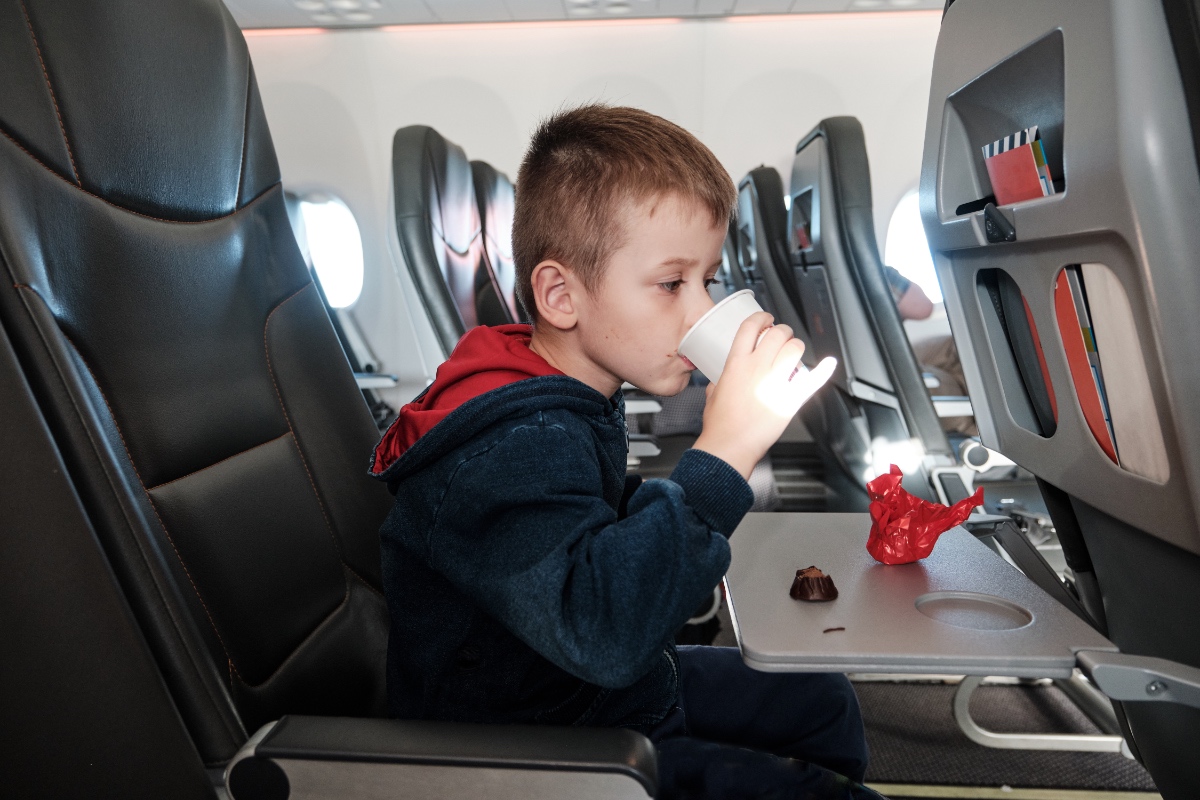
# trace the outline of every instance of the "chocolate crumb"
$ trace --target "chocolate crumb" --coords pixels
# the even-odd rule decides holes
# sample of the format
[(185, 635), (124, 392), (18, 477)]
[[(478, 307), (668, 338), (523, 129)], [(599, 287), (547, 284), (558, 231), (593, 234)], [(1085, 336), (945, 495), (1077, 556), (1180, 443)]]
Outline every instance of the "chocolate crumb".
[(847, 629), (844, 627), (832, 627), (823, 630), (823, 633), (828, 633), (833, 632), (844, 631)]
[(820, 602), (833, 600), (838, 597), (838, 591), (832, 579), (815, 566), (812, 566), (798, 570), (790, 591), (790, 595), (793, 599), (811, 602)]

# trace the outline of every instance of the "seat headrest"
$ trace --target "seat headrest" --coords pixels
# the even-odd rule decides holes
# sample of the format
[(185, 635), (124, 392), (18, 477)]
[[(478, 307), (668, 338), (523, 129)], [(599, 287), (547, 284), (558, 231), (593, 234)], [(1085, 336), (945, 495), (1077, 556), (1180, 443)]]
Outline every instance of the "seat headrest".
[(774, 167), (760, 166), (750, 172), (744, 180), (753, 184), (756, 190), (757, 199), (764, 230), (759, 233), (765, 240), (773, 245), (786, 239), (787, 221), (787, 211), (783, 201), (784, 191), (781, 176)]
[(505, 319), (492, 322), (480, 315), (480, 324), (497, 324), (501, 322), (516, 321), (522, 318), (515, 292), (515, 267), (512, 249), (512, 235), (515, 195), (513, 185), (508, 177), (484, 161), (472, 161), (471, 165), (482, 225), (485, 252), (496, 288), (507, 308)]
[(393, 139), (393, 194), (398, 237), (403, 255), (447, 355), (465, 331), (477, 324), (474, 290), (476, 275), (483, 257), (480, 218), (470, 164), (461, 148), (447, 140), (431, 127), (416, 125), (398, 129)]
[(430, 126), (416, 125), (397, 132), (397, 142), (407, 139), (409, 147), (395, 150), (395, 154), (406, 153), (410, 163), (395, 165), (397, 175), (404, 175), (410, 180), (421, 179), (423, 192), (397, 192), (397, 215), (428, 213), (434, 235), (454, 253), (466, 255), (481, 233), (481, 229), (470, 163), (461, 147), (447, 140)]
[(107, 0), (101, 3), (6, 3), (0, 11), (0, 71), (6, 78), (0, 97), (0, 130), (60, 177), (115, 205), (155, 218), (195, 222), (228, 215), (278, 180), (278, 170), (244, 42), (237, 25), (219, 0), (146, 4), (137, 0)]
[(489, 255), (495, 254), (505, 260), (512, 261), (512, 226), (514, 211), (514, 187), (508, 177), (484, 161), (472, 161), (471, 164), (476, 192), (483, 221), (484, 236)]

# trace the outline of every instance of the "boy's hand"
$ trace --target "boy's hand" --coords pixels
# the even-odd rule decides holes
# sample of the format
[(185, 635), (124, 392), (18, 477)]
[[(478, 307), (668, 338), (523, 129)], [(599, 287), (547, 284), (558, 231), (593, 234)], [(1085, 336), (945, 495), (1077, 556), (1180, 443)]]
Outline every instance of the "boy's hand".
[(769, 313), (761, 312), (748, 317), (738, 330), (720, 380), (708, 387), (702, 433), (693, 446), (724, 460), (746, 478), (771, 445), (775, 443), (809, 394), (800, 388), (802, 381), (789, 382), (798, 365), (805, 346), (786, 325), (771, 326), (773, 319)]

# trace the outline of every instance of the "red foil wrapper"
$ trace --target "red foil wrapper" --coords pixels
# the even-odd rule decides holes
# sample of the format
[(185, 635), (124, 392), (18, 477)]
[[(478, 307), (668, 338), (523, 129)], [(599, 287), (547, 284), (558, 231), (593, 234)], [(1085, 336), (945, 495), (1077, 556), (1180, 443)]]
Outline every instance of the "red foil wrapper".
[(873, 558), (882, 563), (892, 565), (911, 563), (928, 556), (941, 534), (966, 520), (973, 509), (983, 504), (983, 488), (979, 488), (974, 495), (949, 507), (915, 497), (901, 487), (902, 471), (895, 465), (891, 465), (890, 473), (879, 476), (866, 485), (871, 500), (869, 510), (872, 520), (872, 525), (866, 548)]

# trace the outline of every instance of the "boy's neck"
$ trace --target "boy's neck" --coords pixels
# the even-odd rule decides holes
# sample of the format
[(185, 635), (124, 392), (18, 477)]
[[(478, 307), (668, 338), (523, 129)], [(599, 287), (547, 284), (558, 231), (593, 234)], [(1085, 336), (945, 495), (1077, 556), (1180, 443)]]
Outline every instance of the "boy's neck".
[(622, 381), (598, 365), (583, 353), (576, 337), (572, 335), (572, 331), (556, 331), (550, 333), (534, 325), (529, 346), (531, 350), (543, 358), (552, 366), (565, 374), (582, 382), (608, 398), (612, 397), (621, 386)]

